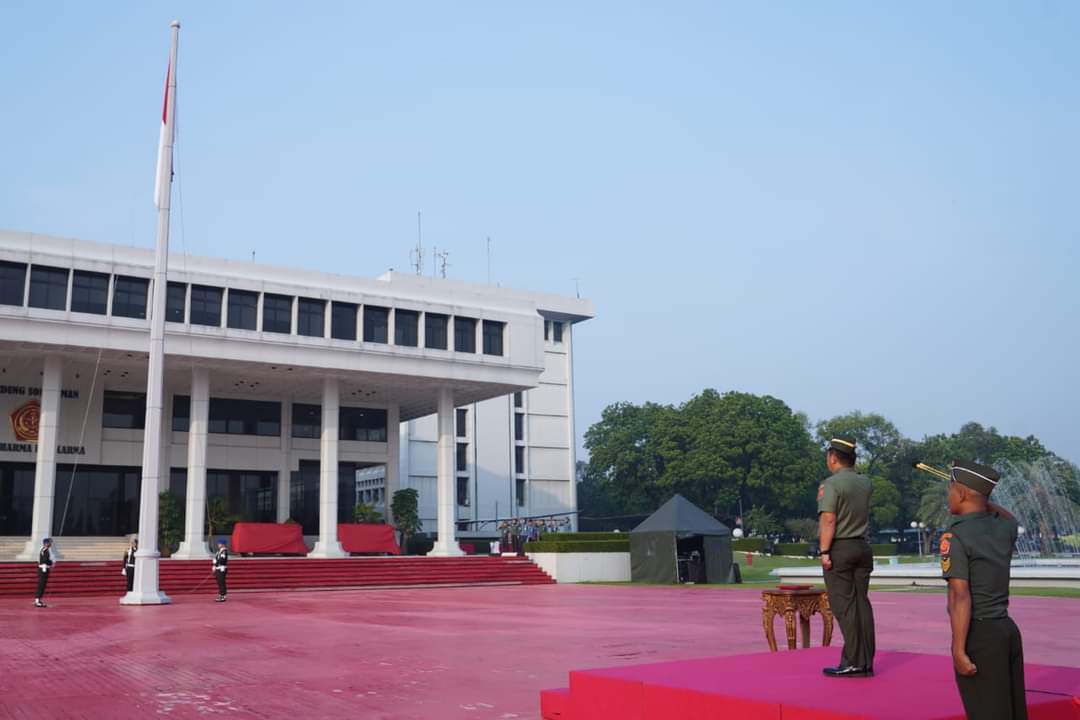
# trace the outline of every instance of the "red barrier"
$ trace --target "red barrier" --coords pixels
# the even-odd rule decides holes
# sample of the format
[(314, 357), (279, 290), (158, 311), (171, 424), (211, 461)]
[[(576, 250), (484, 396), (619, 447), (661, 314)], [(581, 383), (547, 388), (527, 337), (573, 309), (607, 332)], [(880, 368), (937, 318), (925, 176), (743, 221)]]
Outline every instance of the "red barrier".
[(386, 524), (350, 524), (340, 523), (338, 527), (338, 538), (346, 552), (367, 553), (385, 553), (400, 555), (401, 551), (395, 539), (394, 527)]
[(240, 522), (235, 525), (231, 539), (230, 550), (235, 553), (288, 554), (306, 555), (309, 551), (304, 543), (302, 527), (297, 523), (262, 523)]

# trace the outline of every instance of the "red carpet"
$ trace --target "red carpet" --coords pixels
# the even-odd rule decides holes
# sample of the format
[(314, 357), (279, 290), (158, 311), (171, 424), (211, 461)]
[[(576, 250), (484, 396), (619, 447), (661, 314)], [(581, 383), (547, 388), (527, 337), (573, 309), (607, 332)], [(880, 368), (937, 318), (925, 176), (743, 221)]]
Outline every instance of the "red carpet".
[[(543, 691), (540, 708), (544, 720), (701, 720), (723, 718), (746, 720), (964, 720), (963, 710), (954, 682), (950, 657), (896, 652), (877, 653), (874, 678), (833, 679), (821, 675), (821, 668), (838, 661), (838, 648), (818, 648), (788, 652), (744, 655), (570, 672), (570, 690)], [(1030, 720), (1080, 720), (1080, 669), (1028, 664), (1025, 672)]]
[[(279, 559), (241, 558), (230, 557), (228, 576), (229, 591), (290, 590), (326, 590), (350, 588), (504, 584), (508, 585), (553, 583), (553, 579), (527, 558), (477, 556), (442, 558), (418, 556), (330, 559), (286, 558)], [(124, 595), (125, 586), (120, 561), (94, 562), (62, 562), (57, 563), (47, 586), (46, 597), (69, 596)], [(210, 561), (163, 560), (160, 564), (160, 587), (167, 594), (216, 593)], [(33, 597), (36, 586), (36, 565), (32, 563), (0, 563), (0, 597)]]

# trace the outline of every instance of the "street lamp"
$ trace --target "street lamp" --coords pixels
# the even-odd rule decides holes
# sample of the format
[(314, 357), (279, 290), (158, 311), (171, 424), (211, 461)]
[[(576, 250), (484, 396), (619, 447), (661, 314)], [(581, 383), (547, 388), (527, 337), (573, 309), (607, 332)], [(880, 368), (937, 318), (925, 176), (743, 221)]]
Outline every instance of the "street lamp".
[(913, 521), (910, 522), (910, 528), (917, 530), (917, 535), (919, 552), (920, 558), (923, 554), (923, 533), (926, 527), (925, 522)]

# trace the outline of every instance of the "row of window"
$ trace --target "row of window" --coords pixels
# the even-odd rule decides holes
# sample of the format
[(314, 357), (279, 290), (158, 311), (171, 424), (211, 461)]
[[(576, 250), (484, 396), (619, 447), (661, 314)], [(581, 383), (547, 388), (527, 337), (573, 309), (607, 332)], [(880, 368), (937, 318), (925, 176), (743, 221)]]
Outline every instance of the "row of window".
[[(262, 303), (262, 332), (293, 334), (293, 302), (297, 304), (296, 334), (311, 337), (326, 337), (327, 300), (230, 289), (225, 303), (225, 288), (191, 284), (189, 306), (188, 285), (170, 281), (167, 286), (166, 321), (221, 328), (224, 304), (226, 328), (259, 330), (258, 312), (260, 299)], [(111, 278), (113, 316), (143, 319), (147, 317), (149, 279), (38, 265), (29, 267), (29, 287), (28, 302), (30, 307), (103, 315), (109, 312), (108, 301)], [(362, 339), (366, 342), (389, 344), (390, 312), (394, 313), (394, 345), (418, 347), (421, 316), (424, 324), (424, 348), (449, 350), (450, 315), (333, 301), (329, 301), (330, 336), (335, 339), (357, 341), (357, 322), (362, 311)], [(0, 304), (22, 306), (26, 301), (27, 263), (0, 261)], [(476, 354), (477, 318), (453, 316), (453, 351)], [(503, 356), (505, 323), (483, 319), (481, 326), (482, 354)], [(69, 278), (71, 291), (70, 306), (68, 300)]]
[(555, 343), (563, 343), (563, 322), (546, 320), (544, 327), (544, 337), (545, 341), (550, 339)]
[[(149, 281), (144, 278), (68, 269), (35, 264), (29, 267), (29, 291), (25, 301), (31, 307), (103, 315), (107, 315), (111, 276), (112, 284), (112, 305), (111, 312), (113, 316), (146, 319)], [(0, 304), (22, 306), (26, 291), (28, 264), (0, 261)], [(69, 280), (71, 293), (69, 306), (68, 298)]]
[[(421, 316), (424, 324), (424, 347), (434, 349), (449, 350), (450, 315), (385, 307), (274, 294), (262, 293), (263, 312), (262, 331), (286, 334), (292, 334), (293, 302), (297, 304), (296, 334), (309, 337), (326, 337), (326, 310), (329, 303), (330, 338), (351, 341), (357, 340), (358, 317), (362, 319), (362, 338), (364, 342), (389, 344), (390, 312), (394, 313), (394, 345), (418, 347)], [(185, 313), (188, 288), (184, 283), (169, 282), (168, 286), (166, 314), (167, 321), (179, 323), (188, 322), (193, 325), (220, 327), (222, 306), (225, 296), (224, 288), (192, 284), (190, 288), (190, 312)], [(260, 293), (229, 289), (226, 311), (226, 326), (235, 329), (258, 330), (258, 306)], [(469, 317), (453, 316), (454, 350), (458, 352), (475, 353), (477, 320)], [(503, 356), (504, 322), (484, 320), (481, 327), (483, 354)]]
[[(210, 398), (208, 417), (208, 432), (215, 434), (250, 435), (269, 437), (281, 437), (281, 402), (217, 398)], [(341, 406), (339, 410), (339, 439), (349, 441), (387, 442), (387, 412), (383, 409)], [(104, 391), (102, 427), (126, 429), (143, 429), (145, 416), (145, 393)], [(321, 406), (293, 403), (292, 438), (318, 438), (321, 434)], [(173, 402), (171, 430), (179, 432), (188, 432), (190, 424), (190, 396), (175, 395)]]

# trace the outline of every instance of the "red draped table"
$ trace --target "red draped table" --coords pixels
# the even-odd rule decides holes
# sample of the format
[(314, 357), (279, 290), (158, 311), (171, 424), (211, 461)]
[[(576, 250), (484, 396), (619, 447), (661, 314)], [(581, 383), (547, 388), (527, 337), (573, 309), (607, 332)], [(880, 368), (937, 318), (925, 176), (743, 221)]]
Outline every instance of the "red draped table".
[(401, 551), (395, 539), (394, 527), (386, 524), (343, 524), (338, 524), (338, 538), (346, 552), (355, 553), (385, 553), (399, 555)]
[(235, 553), (292, 554), (306, 555), (308, 551), (303, 539), (303, 533), (301, 525), (297, 523), (264, 523), (238, 522), (234, 527), (231, 539), (231, 551)]

